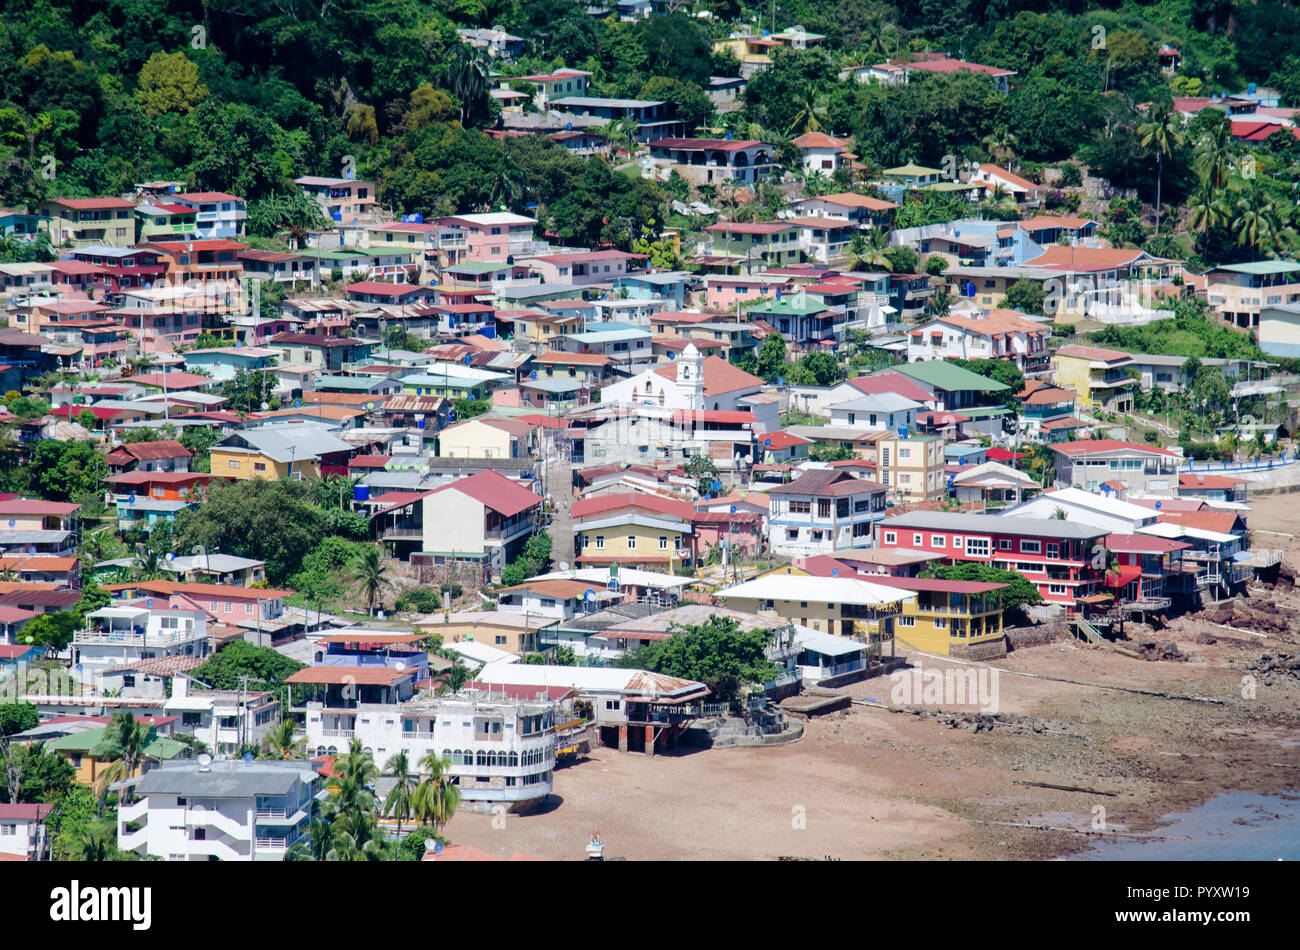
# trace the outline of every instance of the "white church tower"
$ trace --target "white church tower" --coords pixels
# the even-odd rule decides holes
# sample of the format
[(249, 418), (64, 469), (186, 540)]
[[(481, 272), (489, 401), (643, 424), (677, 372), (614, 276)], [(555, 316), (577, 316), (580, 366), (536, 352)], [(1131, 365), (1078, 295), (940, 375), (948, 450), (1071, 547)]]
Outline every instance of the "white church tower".
[(676, 385), (679, 393), (686, 403), (686, 407), (692, 410), (700, 410), (705, 408), (704, 401), (703, 357), (693, 343), (688, 343), (677, 360), (677, 372)]

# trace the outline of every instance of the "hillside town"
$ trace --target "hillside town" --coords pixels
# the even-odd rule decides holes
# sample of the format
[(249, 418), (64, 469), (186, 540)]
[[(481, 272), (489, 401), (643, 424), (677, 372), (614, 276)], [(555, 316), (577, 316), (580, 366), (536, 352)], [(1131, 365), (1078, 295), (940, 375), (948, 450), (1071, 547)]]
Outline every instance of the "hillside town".
[[(1110, 28), (1110, 58), (1079, 42), (1082, 61), (1105, 63), (1107, 87), (1053, 106), (1096, 118), (1128, 105), (1126, 159), (1093, 142), (1050, 145), (1025, 97), (1066, 85), (1026, 61), (1024, 31), (1068, 16), (1025, 13), (996, 27), (1016, 40), (962, 46), (883, 20), (873, 40), (850, 19), (733, 7), (620, 2), (532, 15), (569, 25), (569, 39), (477, 21), (449, 34), (447, 75), (382, 96), (342, 81), (337, 143), (315, 155), (276, 122), (275, 177), (246, 148), (254, 120), (220, 114), (213, 50), (176, 43), (154, 52), (128, 83), (160, 152), (157, 161), (79, 166), (41, 178), (37, 163), (0, 174), (0, 859), (220, 861), (530, 859), (752, 857), (804, 854), (797, 843), (710, 844), (674, 852), (653, 830), (638, 840), (613, 795), (644, 782), (661, 811), (674, 782), (693, 811), (764, 760), (813, 775), (841, 743), (894, 751), (843, 767), (846, 786), (869, 774), (927, 776), (952, 756), (1057, 796), (1116, 784), (1133, 810), (1116, 835), (1149, 831), (1159, 803), (1191, 807), (1178, 781), (1275, 791), (1295, 782), (1300, 598), (1293, 590), (1300, 521), (1288, 499), (1300, 486), (1300, 223), (1297, 58), (1211, 75), (1178, 50), (1187, 32)], [(1089, 754), (1004, 752), (990, 743), (1074, 741), (1085, 728), (1064, 706), (1101, 695), (1135, 732), (1163, 697), (1187, 717), (1151, 730), (1226, 731), (1265, 716), (1279, 738), (1234, 779), (1168, 758), (1159, 777), (1117, 763), (1147, 752), (1106, 733)], [(963, 811), (916, 785), (860, 857), (951, 857)], [(1016, 831), (978, 840), (978, 853), (1047, 858), (1088, 844), (1049, 798), (1025, 798)], [(27, 77), (28, 114), (0, 107), (0, 138), (22, 164), (44, 154), (43, 124), (78, 121), (48, 81)], [(220, 147), (165, 171), (171, 134), (211, 135)], [(639, 43), (639, 88), (609, 69), (605, 43)], [(921, 693), (922, 671), (969, 676), (972, 694)], [(935, 96), (963, 115), (940, 135), (931, 119), (891, 125), (898, 109), (938, 116)], [(1213, 711), (1192, 701), (1237, 691), (1262, 706)], [(867, 812), (844, 803), (851, 839)], [(1005, 123), (974, 136), (981, 109)], [(844, 845), (830, 832), (808, 854)], [(676, 51), (649, 50), (651, 29)], [(933, 829), (915, 841), (894, 825)]]

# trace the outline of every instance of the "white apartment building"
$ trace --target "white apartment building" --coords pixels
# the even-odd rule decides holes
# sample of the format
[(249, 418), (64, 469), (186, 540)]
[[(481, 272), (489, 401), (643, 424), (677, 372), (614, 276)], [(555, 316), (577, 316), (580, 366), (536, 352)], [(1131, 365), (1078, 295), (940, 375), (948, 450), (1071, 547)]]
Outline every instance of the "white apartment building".
[(118, 846), (124, 851), (171, 861), (222, 861), (283, 860), (288, 849), (308, 832), (314, 802), (328, 795), (320, 775), (306, 761), (222, 760), (206, 762), (204, 756), (198, 761), (168, 761), (144, 775), (114, 787), (131, 786), (136, 802), (118, 807)]
[(927, 322), (908, 331), (908, 362), (948, 359), (1010, 359), (1025, 373), (1047, 369), (1050, 358), (1047, 346), (1051, 328), (1008, 310), (980, 311), (953, 314)]
[(169, 609), (165, 606), (153, 608), (151, 599), (141, 603), (104, 607), (86, 614), (86, 628), (76, 632), (71, 646), (73, 667), (84, 681), (90, 681), (95, 674), (129, 665), (145, 659), (179, 655), (201, 657), (209, 653), (206, 615), (200, 610)]
[(841, 403), (830, 406), (831, 424), (866, 430), (895, 429), (902, 427), (915, 428), (917, 413), (926, 409), (921, 403), (893, 393), (869, 393)]
[(808, 471), (791, 482), (770, 489), (771, 507), (768, 526), (769, 548), (774, 555), (792, 557), (829, 554), (841, 548), (865, 547), (870, 544), (873, 524), (885, 517), (887, 488), (880, 484), (828, 469)]
[(538, 700), (513, 700), (471, 688), (450, 696), (423, 696), (400, 703), (356, 703), (350, 706), (327, 706), (319, 701), (307, 703), (306, 730), (308, 748), (318, 754), (334, 754), (345, 750), (353, 738), (359, 741), (381, 769), (398, 752), (405, 752), (413, 770), (430, 750), (451, 762), (450, 774), (464, 801), (514, 804), (539, 799), (551, 793), (556, 754), (555, 704), (546, 698), (544, 687)]
[(192, 734), (214, 752), (225, 754), (239, 754), (243, 746), (260, 744), (264, 736), (279, 723), (281, 716), (279, 700), (270, 692), (194, 689), (184, 675), (173, 678), (172, 696), (164, 704), (165, 714), (179, 716), (178, 732)]

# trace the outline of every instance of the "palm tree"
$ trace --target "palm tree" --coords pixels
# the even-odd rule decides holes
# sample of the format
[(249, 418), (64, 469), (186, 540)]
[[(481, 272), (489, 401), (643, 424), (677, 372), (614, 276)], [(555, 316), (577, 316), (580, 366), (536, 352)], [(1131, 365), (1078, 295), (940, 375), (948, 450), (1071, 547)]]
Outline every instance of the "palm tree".
[(384, 812), (397, 820), (397, 838), (401, 837), (402, 823), (412, 816), (414, 798), (417, 788), (415, 777), (410, 773), (408, 755), (404, 752), (400, 752), (389, 760), (385, 767), (385, 773), (395, 778), (395, 783), (384, 801)]
[(941, 284), (935, 290), (926, 304), (924, 312), (927, 317), (934, 318), (942, 318), (949, 313), (952, 303), (951, 295), (946, 285)]
[(284, 719), (264, 737), (264, 757), (286, 760), (292, 759), (305, 748), (306, 736), (298, 737), (298, 724), (290, 719)]
[(982, 139), (982, 143), (993, 158), (1004, 161), (1014, 156), (1014, 150), (1019, 144), (1017, 137), (1004, 126), (999, 126), (991, 133)]
[(448, 87), (460, 103), (460, 120), (462, 127), (467, 122), (476, 105), (486, 93), (488, 86), (487, 69), (481, 57), (475, 51), (465, 44), (458, 44), (451, 57), (448, 67), (447, 77)]
[(366, 595), (370, 613), (374, 615), (375, 603), (380, 597), (383, 588), (392, 586), (388, 576), (388, 569), (383, 563), (379, 546), (368, 546), (356, 558), (353, 568), (353, 577), (361, 586)]
[(453, 665), (445, 671), (443, 684), (439, 693), (455, 693), (463, 688), (470, 677), (470, 672), (458, 655), (453, 661)]
[(330, 847), (324, 859), (330, 861), (375, 860), (382, 858), (385, 850), (384, 837), (376, 822), (377, 806), (373, 783), (378, 773), (371, 754), (364, 750), (360, 742), (353, 738), (347, 752), (334, 761), (335, 774), (326, 782), (331, 795), (321, 811), (330, 828)]
[(1158, 165), (1156, 207), (1156, 234), (1159, 234), (1160, 217), (1162, 208), (1161, 197), (1163, 159), (1172, 154), (1174, 148), (1181, 145), (1185, 139), (1180, 115), (1167, 108), (1161, 107), (1153, 115), (1150, 121), (1139, 126), (1137, 130), (1141, 147), (1146, 148), (1154, 147), (1157, 155)]
[(1220, 198), (1214, 194), (1213, 188), (1207, 181), (1203, 181), (1189, 204), (1191, 215), (1189, 224), (1192, 229), (1200, 229), (1203, 238), (1202, 251), (1202, 258), (1208, 253), (1209, 231), (1213, 228), (1229, 223), (1231, 213)]
[(799, 110), (787, 131), (787, 135), (817, 132), (823, 131), (828, 121), (827, 97), (818, 94), (812, 86), (807, 86), (798, 99)]
[(635, 150), (635, 133), (639, 126), (635, 116), (625, 116), (604, 126), (601, 131), (615, 153), (620, 145), (631, 155)]
[[(115, 760), (102, 774), (98, 784), (98, 793), (101, 800), (106, 796), (109, 786), (118, 781), (133, 777), (144, 758), (148, 748), (157, 739), (157, 729), (152, 726), (146, 726), (129, 711), (123, 710), (115, 715), (103, 738), (91, 753), (98, 758)], [(124, 791), (124, 798), (129, 799), (129, 789)]]
[(1276, 206), (1270, 196), (1266, 194), (1257, 180), (1251, 180), (1246, 188), (1242, 191), (1234, 204), (1235, 217), (1233, 221), (1233, 231), (1238, 243), (1261, 255), (1277, 243), (1284, 229)]
[[(306, 839), (300, 839), (286, 853), (285, 859), (291, 861), (326, 861), (332, 846), (332, 834), (330, 824), (318, 816), (309, 824)], [(313, 803), (313, 811), (319, 813), (318, 803)]]
[(1197, 142), (1193, 161), (1195, 169), (1203, 182), (1216, 192), (1227, 187), (1229, 181), (1233, 154), (1233, 142), (1229, 121), (1222, 121), (1206, 132)]
[(1058, 506), (1054, 509), (1053, 518), (1057, 520), (1068, 520), (1068, 513), (1066, 509)]
[[(888, 233), (883, 228), (873, 227), (865, 233), (860, 253), (851, 251), (851, 269), (856, 270), (863, 266), (888, 270), (891, 266), (889, 259), (884, 253), (889, 247)], [(859, 235), (855, 235), (855, 242)], [(853, 241), (849, 247), (853, 248)]]
[(138, 545), (134, 556), (132, 569), (138, 580), (146, 581), (159, 580), (163, 573), (162, 568), (163, 558), (162, 553), (147, 545)]
[(431, 749), (420, 761), (420, 767), (425, 777), (416, 790), (413, 802), (414, 812), (422, 824), (427, 823), (438, 829), (444, 827), (453, 817), (460, 800), (459, 788), (450, 781), (451, 761), (442, 758)]

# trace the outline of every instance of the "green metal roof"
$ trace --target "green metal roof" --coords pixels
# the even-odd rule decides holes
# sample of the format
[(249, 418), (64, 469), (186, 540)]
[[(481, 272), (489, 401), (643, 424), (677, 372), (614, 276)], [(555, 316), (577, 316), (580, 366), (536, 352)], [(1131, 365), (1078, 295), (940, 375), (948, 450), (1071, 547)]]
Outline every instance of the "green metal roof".
[(1223, 265), (1212, 269), (1254, 275), (1260, 275), (1292, 272), (1300, 270), (1300, 263), (1281, 260), (1266, 260), (1230, 265)]
[(884, 170), (882, 174), (892, 176), (921, 176), (938, 175), (942, 174), (942, 170), (917, 165), (913, 162), (908, 164), (894, 168)]
[(369, 261), (370, 255), (361, 252), (311, 249), (304, 249), (296, 252), (302, 256), (316, 259), (355, 262), (363, 260)]
[(947, 360), (928, 360), (890, 367), (890, 372), (898, 372), (947, 391), (961, 391), (996, 392), (1008, 390), (1008, 386), (962, 368)]
[[(105, 738), (111, 727), (106, 727), (70, 734), (48, 743), (48, 748), (54, 751), (65, 753), (93, 754), (93, 750), (104, 743)], [(176, 740), (164, 737), (159, 737), (145, 749), (145, 755), (152, 759), (166, 760), (174, 758), (186, 751), (186, 746)]]
[(787, 315), (808, 315), (826, 310), (827, 306), (823, 303), (807, 301), (800, 303), (797, 298), (785, 297), (780, 300), (766, 300), (747, 311), (751, 313), (767, 313)]

